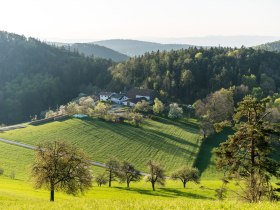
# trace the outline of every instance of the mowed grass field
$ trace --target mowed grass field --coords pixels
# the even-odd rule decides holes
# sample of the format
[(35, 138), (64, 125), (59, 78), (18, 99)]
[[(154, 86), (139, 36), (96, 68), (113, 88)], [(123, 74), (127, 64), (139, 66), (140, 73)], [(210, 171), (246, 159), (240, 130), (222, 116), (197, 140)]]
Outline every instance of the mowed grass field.
[[(185, 122), (175, 122), (165, 119), (147, 120), (139, 129), (127, 124), (114, 124), (96, 120), (86, 120), (70, 119), (59, 122), (54, 122), (37, 126), (29, 126), (23, 129), (0, 133), (0, 137), (35, 145), (41, 141), (59, 138), (73, 142), (87, 151), (94, 160), (102, 162), (111, 155), (117, 156), (121, 159), (127, 159), (132, 161), (144, 171), (146, 170), (146, 162), (150, 157), (159, 160), (163, 158), (162, 164), (170, 172), (182, 164), (195, 164), (204, 172), (200, 184), (188, 183), (186, 189), (182, 188), (182, 183), (178, 181), (168, 180), (165, 186), (157, 186), (155, 193), (151, 189), (151, 185), (143, 180), (136, 183), (131, 183), (131, 188), (127, 189), (125, 184), (114, 182), (112, 189), (106, 186), (98, 187), (94, 182), (92, 188), (83, 195), (73, 196), (59, 192), (55, 194), (55, 203), (49, 202), (49, 192), (45, 189), (34, 189), (30, 175), (30, 166), (34, 159), (34, 151), (21, 147), (0, 142), (0, 167), (4, 169), (4, 173), (0, 178), (0, 209), (9, 209), (13, 210), (24, 209), (36, 210), (41, 209), (86, 209), (98, 209), (102, 210), (111, 209), (211, 209), (245, 209), (275, 210), (280, 209), (280, 203), (263, 202), (255, 204), (251, 204), (240, 201), (233, 193), (229, 192), (227, 200), (217, 201), (215, 195), (215, 190), (221, 186), (220, 175), (214, 170), (214, 158), (211, 153), (212, 149), (229, 134), (224, 132), (219, 136), (201, 144), (198, 129)], [(93, 166), (93, 175), (104, 172), (103, 168)], [(14, 170), (16, 179), (11, 179), (10, 174)], [(234, 189), (237, 187), (232, 183), (229, 188)], [(180, 163), (174, 166), (174, 160)], [(137, 156), (142, 153), (145, 156)], [(133, 148), (133, 152), (128, 150)]]
[(148, 119), (138, 128), (126, 123), (122, 124), (105, 122), (97, 119), (77, 119), (73, 118), (67, 120), (48, 123), (36, 126), (28, 125), (27, 128), (9, 131), (0, 133), (0, 137), (3, 138), (33, 145), (37, 145), (46, 140), (52, 140), (61, 139), (72, 143), (83, 149), (89, 154), (93, 161), (104, 162), (109, 158), (113, 156), (121, 160), (127, 160), (135, 165), (140, 171), (146, 171), (146, 163), (151, 159), (162, 164), (168, 174), (183, 165), (193, 165), (199, 152), (201, 144), (201, 137), (199, 134), (199, 129), (194, 125), (188, 125), (187, 122), (178, 122), (163, 118), (157, 118), (157, 120)]

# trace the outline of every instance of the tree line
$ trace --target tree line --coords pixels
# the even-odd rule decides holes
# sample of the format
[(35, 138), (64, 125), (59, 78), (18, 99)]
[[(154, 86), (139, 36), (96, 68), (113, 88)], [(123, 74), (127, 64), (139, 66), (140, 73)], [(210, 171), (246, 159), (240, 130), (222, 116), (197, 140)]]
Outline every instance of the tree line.
[(10, 124), (29, 120), (31, 115), (38, 115), (43, 111), (65, 103), (73, 99), (81, 92), (91, 94), (97, 91), (96, 87), (105, 88), (107, 83), (112, 79), (107, 70), (113, 63), (111, 60), (100, 59), (82, 56), (76, 52), (72, 52), (66, 48), (58, 48), (39, 41), (39, 40), (5, 32), (0, 32), (0, 123)]
[(130, 60), (116, 64), (110, 69), (113, 77), (110, 87), (114, 87), (120, 90), (125, 90), (134, 87), (141, 87), (153, 89), (159, 92), (162, 97), (171, 100), (191, 104), (197, 100), (205, 96), (222, 88), (239, 87), (246, 87), (250, 91), (261, 96), (273, 95), (273, 93), (279, 92), (280, 84), (280, 54), (275, 52), (270, 52), (248, 48), (225, 48), (218, 47), (214, 48), (192, 48), (166, 52), (158, 52), (147, 53), (142, 56), (131, 58)]
[[(91, 188), (94, 176), (90, 166), (92, 166), (90, 158), (80, 149), (70, 144), (63, 141), (55, 141), (57, 140), (43, 143), (38, 146), (36, 150), (36, 159), (32, 166), (31, 175), (34, 182), (34, 187), (39, 188), (46, 187), (50, 192), (50, 201), (54, 201), (55, 191), (63, 191), (69, 194), (75, 195), (80, 192), (83, 192)], [(162, 166), (152, 160), (148, 161), (147, 166), (148, 174), (143, 174), (132, 164), (127, 161), (120, 162), (117, 158), (110, 158), (105, 165), (106, 169), (104, 173), (95, 175), (95, 181), (100, 187), (108, 182), (108, 186), (112, 188), (112, 181), (118, 181), (121, 183), (126, 183), (128, 189), (130, 187), (130, 183), (140, 181), (142, 175), (146, 175), (145, 180), (151, 183), (153, 192), (156, 184), (163, 185), (165, 184), (166, 176)], [(173, 173), (171, 178), (175, 180), (181, 180), (185, 189), (187, 182), (192, 182), (199, 183), (199, 173), (198, 169), (187, 166), (184, 166)]]

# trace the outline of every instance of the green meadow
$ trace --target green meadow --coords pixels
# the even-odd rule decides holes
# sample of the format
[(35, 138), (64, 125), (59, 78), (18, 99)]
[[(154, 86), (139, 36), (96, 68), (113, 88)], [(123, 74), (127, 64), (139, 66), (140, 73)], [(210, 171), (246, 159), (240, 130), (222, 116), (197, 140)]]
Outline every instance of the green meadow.
[[(113, 187), (103, 186), (98, 188), (95, 182), (92, 188), (83, 195), (74, 196), (59, 192), (55, 194), (55, 203), (49, 202), (49, 191), (45, 189), (34, 189), (29, 173), (30, 167), (34, 158), (35, 151), (21, 147), (0, 142), (0, 167), (4, 169), (4, 173), (0, 178), (0, 209), (70, 209), (188, 209), (249, 209), (268, 209), (275, 210), (280, 209), (279, 203), (262, 202), (255, 204), (251, 204), (241, 201), (231, 190), (236, 188), (233, 182), (229, 185), (230, 189), (224, 201), (217, 201), (214, 190), (221, 186), (221, 173), (216, 171), (214, 163), (215, 159), (211, 151), (222, 142), (231, 131), (226, 131), (202, 142), (196, 122), (191, 120), (177, 121), (172, 121), (164, 118), (148, 119), (138, 129), (128, 124), (120, 124), (110, 123), (94, 119), (71, 119), (34, 126), (29, 125), (25, 128), (0, 133), (0, 137), (32, 145), (36, 145), (42, 141), (46, 140), (63, 139), (71, 142), (84, 149), (94, 161), (105, 162), (108, 157), (113, 156), (117, 157), (121, 160), (128, 160), (135, 164), (141, 171), (146, 171), (146, 162), (151, 159), (161, 162), (168, 175), (175, 169), (185, 164), (197, 166), (202, 173), (200, 184), (188, 183), (184, 190), (181, 182), (168, 179), (165, 186), (156, 186), (156, 191), (152, 191), (150, 184), (143, 179), (139, 182), (131, 184), (131, 188), (127, 189), (125, 184), (113, 181)], [(93, 175), (104, 172), (105, 168), (93, 167)], [(10, 178), (11, 171), (15, 173), (15, 179)]]

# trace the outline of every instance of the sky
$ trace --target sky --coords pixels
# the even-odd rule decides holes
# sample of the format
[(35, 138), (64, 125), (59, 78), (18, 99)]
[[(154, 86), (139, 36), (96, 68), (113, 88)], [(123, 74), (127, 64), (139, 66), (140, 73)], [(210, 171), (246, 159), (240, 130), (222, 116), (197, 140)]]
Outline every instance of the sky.
[(42, 40), (61, 41), (89, 41), (118, 38), (125, 39), (132, 39), (151, 40), (153, 39), (170, 40), (177, 38), (192, 37), (215, 36), (234, 36), (238, 35), (255, 36), (267, 36), (280, 37), (280, 0), (0, 0), (0, 30), (31, 36)]

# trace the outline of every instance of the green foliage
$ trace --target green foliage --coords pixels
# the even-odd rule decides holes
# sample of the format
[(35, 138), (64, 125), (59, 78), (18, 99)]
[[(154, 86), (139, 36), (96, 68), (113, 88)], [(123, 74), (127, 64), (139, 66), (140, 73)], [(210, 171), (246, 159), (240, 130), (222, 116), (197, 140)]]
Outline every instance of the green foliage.
[(200, 123), (202, 133), (203, 133), (204, 138), (214, 133), (214, 131), (218, 132), (222, 131), (224, 127), (229, 127), (231, 126), (230, 121), (234, 110), (233, 91), (234, 90), (229, 90), (222, 88), (220, 90), (208, 95), (205, 99), (196, 101), (194, 104), (194, 107), (196, 111), (196, 115), (199, 116), (202, 121), (201, 125)]
[(229, 178), (241, 179), (241, 180), (245, 181), (245, 188), (241, 186), (242, 192), (242, 197), (251, 202), (258, 202), (265, 196), (271, 197), (271, 185), (270, 180), (271, 176), (280, 177), (280, 162), (271, 158), (274, 136), (277, 132), (274, 127), (274, 124), (269, 123), (265, 118), (267, 114), (266, 104), (269, 102), (267, 98), (260, 101), (251, 96), (246, 96), (237, 108), (234, 117), (236, 131), (234, 135), (230, 136), (226, 142), (222, 143), (218, 149), (215, 152), (218, 158), (217, 167), (225, 170)]
[(183, 109), (180, 107), (179, 106), (177, 103), (173, 103), (169, 105), (169, 110), (168, 117), (173, 119), (180, 118), (183, 116)]
[(154, 101), (153, 110), (154, 114), (159, 114), (163, 112), (164, 110), (164, 104), (157, 98), (156, 97)]
[(197, 168), (187, 167), (185, 166), (181, 168), (172, 173), (171, 178), (175, 180), (179, 179), (183, 184), (184, 188), (186, 187), (186, 183), (188, 182), (192, 182), (199, 183), (199, 172)]
[(253, 74), (249, 75), (243, 75), (242, 78), (242, 82), (245, 86), (249, 87), (250, 90), (257, 86), (257, 79), (255, 75)]
[(35, 188), (41, 188), (45, 186), (50, 190), (50, 201), (54, 201), (54, 191), (59, 190), (64, 191), (69, 194), (77, 194), (77, 192), (84, 192), (84, 190), (89, 189), (92, 185), (92, 176), (90, 168), (91, 164), (90, 160), (83, 151), (67, 143), (60, 141), (50, 141), (39, 145), (36, 150), (36, 159), (32, 167), (32, 176), (34, 183)]
[(139, 127), (140, 123), (144, 122), (143, 121), (143, 115), (139, 113), (129, 113), (128, 118), (128, 120), (132, 122), (135, 127)]
[(166, 177), (165, 178), (165, 173), (163, 169), (159, 164), (154, 162), (155, 161), (149, 160), (147, 164), (149, 172), (149, 175), (146, 176), (146, 180), (147, 182), (151, 182), (153, 191), (155, 191), (155, 184), (158, 184), (164, 186)]
[(144, 100), (137, 102), (135, 106), (134, 107), (134, 111), (137, 112), (141, 112), (145, 113), (149, 112), (151, 108), (148, 102)]
[(0, 106), (0, 122), (8, 123), (12, 123), (29, 120), (30, 115), (34, 116), (35, 114), (39, 115), (41, 111), (55, 107), (60, 104), (64, 104), (78, 95), (82, 87), (89, 85), (96, 86), (104, 88), (110, 80), (110, 73), (106, 70), (112, 65), (112, 61), (105, 60), (101, 59), (87, 58), (75, 52), (71, 52), (64, 48), (60, 49), (42, 42), (38, 40), (4, 32), (0, 32), (0, 57), (3, 58), (0, 62), (0, 97), (1, 101)]
[(131, 187), (130, 186), (130, 182), (136, 182), (140, 181), (141, 175), (139, 171), (135, 168), (135, 166), (130, 163), (126, 161), (123, 161), (119, 169), (119, 173), (118, 175), (120, 178), (121, 182), (125, 182), (127, 184), (127, 188)]
[(109, 187), (113, 186), (112, 185), (112, 181), (116, 181), (117, 176), (118, 178), (120, 167), (120, 163), (118, 159), (114, 157), (112, 157), (108, 160), (107, 160), (106, 164), (106, 168), (108, 179)]
[[(151, 52), (139, 57), (134, 57), (126, 61), (116, 65), (111, 68), (113, 79), (109, 87), (117, 87), (120, 91), (124, 89), (128, 89), (132, 87), (143, 87), (157, 90), (163, 96), (173, 101), (178, 101), (190, 104), (199, 99), (205, 97), (209, 94), (223, 88), (228, 88), (232, 86), (238, 87), (242, 85), (249, 85), (250, 88), (257, 87), (261, 87), (266, 95), (275, 92), (279, 89), (280, 79), (280, 54), (276, 53), (261, 51), (257, 51), (250, 48), (233, 49), (232, 48), (191, 48), (168, 52)], [(261, 74), (269, 75), (273, 75), (273, 78), (268, 79)], [(230, 57), (229, 53), (234, 53)]]
[(95, 180), (98, 186), (101, 187), (103, 185), (107, 184), (108, 180), (105, 174), (103, 172), (102, 174), (98, 174), (95, 178)]
[(276, 98), (278, 99), (275, 99), (274, 104), (278, 107), (280, 108), (280, 98)]

